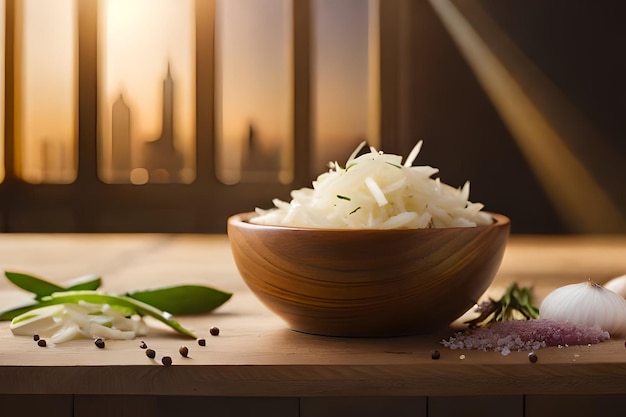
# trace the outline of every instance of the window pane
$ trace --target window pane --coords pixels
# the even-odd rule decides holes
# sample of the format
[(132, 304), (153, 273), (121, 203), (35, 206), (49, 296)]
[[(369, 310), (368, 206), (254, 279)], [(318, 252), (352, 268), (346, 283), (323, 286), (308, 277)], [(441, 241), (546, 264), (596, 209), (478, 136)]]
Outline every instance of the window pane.
[(219, 180), (227, 184), (258, 181), (290, 183), (293, 177), (292, 98), (292, 0), (218, 0), (216, 4), (216, 58), (217, 158), (216, 162)]
[(194, 0), (103, 0), (100, 9), (100, 102), (99, 115), (101, 134), (101, 153), (99, 157), (99, 175), (105, 182), (142, 184), (147, 182), (168, 183), (191, 183), (195, 177), (195, 45)]
[(48, 182), (53, 183), (70, 183), (76, 178), (77, 132), (77, 77), (76, 72), (77, 58), (77, 43), (76, 0), (25, 0), (16, 3), (17, 15), (16, 23), (17, 27), (16, 42), (19, 57), (21, 52), (21, 62), (16, 58), (16, 106), (16, 134), (19, 163), (23, 179), (32, 183)]
[(312, 170), (317, 173), (323, 171), (329, 161), (347, 158), (357, 145), (365, 139), (372, 146), (378, 146), (379, 140), (378, 125), (379, 121), (378, 64), (378, 0), (314, 0), (313, 5), (314, 22), (313, 26), (314, 58), (313, 84), (314, 110), (314, 157), (312, 163)]

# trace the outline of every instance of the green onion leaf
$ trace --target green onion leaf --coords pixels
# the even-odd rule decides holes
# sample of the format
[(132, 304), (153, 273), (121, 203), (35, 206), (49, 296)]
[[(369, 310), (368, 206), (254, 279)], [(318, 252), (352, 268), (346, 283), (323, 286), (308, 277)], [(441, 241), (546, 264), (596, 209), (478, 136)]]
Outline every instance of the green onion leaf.
[(150, 305), (174, 315), (183, 315), (207, 313), (220, 306), (231, 298), (232, 294), (209, 287), (197, 285), (179, 285), (132, 292), (126, 294), (126, 296)]
[(94, 275), (86, 275), (67, 282), (65, 287), (58, 285), (36, 276), (24, 273), (9, 271), (5, 271), (5, 276), (14, 284), (22, 289), (35, 294), (35, 299), (39, 300), (43, 297), (56, 292), (80, 290), (95, 290), (99, 288), (101, 284), (101, 277)]
[(84, 290), (94, 290), (98, 289), (101, 285), (102, 281), (101, 277), (97, 275), (91, 274), (92, 275), (87, 275), (76, 278), (70, 281), (65, 283), (65, 290), (69, 291)]
[(40, 306), (40, 303), (33, 303), (26, 305), (17, 307), (7, 310), (0, 312), (0, 321), (9, 321), (16, 317), (29, 311)]
[(66, 290), (64, 288), (36, 276), (28, 274), (16, 272), (6, 271), (5, 275), (13, 284), (25, 290), (34, 294), (36, 299), (49, 295), (53, 293)]

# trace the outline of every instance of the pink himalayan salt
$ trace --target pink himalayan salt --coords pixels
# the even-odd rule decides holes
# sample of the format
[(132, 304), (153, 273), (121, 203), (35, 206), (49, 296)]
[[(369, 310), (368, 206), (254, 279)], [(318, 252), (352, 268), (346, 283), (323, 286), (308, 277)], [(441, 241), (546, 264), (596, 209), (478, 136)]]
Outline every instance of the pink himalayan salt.
[(514, 320), (491, 323), (483, 327), (472, 329), (457, 333), (449, 339), (440, 342), (445, 346), (451, 349), (470, 349), (500, 352), (505, 356), (512, 351), (521, 351), (534, 350), (548, 346), (582, 345), (587, 344), (596, 344), (609, 339), (609, 333), (597, 327), (587, 328), (568, 323), (538, 319), (536, 320)]

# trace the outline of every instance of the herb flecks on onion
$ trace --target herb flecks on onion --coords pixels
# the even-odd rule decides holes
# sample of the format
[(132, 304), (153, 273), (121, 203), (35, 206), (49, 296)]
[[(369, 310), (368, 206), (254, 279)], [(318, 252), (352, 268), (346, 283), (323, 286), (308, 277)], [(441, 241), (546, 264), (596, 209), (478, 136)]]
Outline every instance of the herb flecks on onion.
[(471, 202), (469, 198), (470, 188), (468, 181), (460, 189), (446, 184), (435, 176), (439, 170), (430, 166), (413, 165), (423, 144), (420, 140), (403, 163), (402, 156), (384, 153), (373, 148), (359, 155), (366, 142), (361, 143), (347, 160), (344, 169), (336, 161), (328, 165), (330, 169), (317, 177), (312, 186), (293, 190), (289, 202), (278, 199), (273, 199), (274, 207), (268, 210), (256, 208), (257, 215), (249, 221), (258, 224), (329, 229), (410, 229), (456, 227), (470, 227), (493, 224), (491, 214), (483, 211), (483, 204)]
[(613, 337), (626, 335), (626, 300), (614, 292), (591, 280), (585, 282), (567, 285), (558, 288), (547, 295), (541, 304), (539, 318), (564, 322), (587, 327), (598, 327), (606, 331)]

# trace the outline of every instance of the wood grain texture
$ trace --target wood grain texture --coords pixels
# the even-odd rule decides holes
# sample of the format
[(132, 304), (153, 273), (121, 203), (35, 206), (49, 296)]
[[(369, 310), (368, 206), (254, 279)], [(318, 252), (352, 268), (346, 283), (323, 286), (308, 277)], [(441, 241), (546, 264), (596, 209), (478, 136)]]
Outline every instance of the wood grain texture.
[[(212, 314), (177, 318), (181, 323), (206, 337), (207, 345), (203, 348), (154, 321), (149, 321), (150, 333), (143, 339), (161, 355), (171, 354), (175, 364), (168, 368), (148, 359), (139, 347), (139, 340), (108, 341), (106, 349), (97, 349), (91, 340), (78, 340), (42, 349), (29, 337), (13, 336), (5, 323), (0, 323), (0, 394), (165, 396), (256, 397), (391, 397), (525, 395), (611, 395), (626, 394), (626, 352), (623, 340), (612, 340), (598, 345), (545, 348), (538, 351), (539, 362), (531, 365), (525, 352), (514, 352), (507, 356), (490, 352), (447, 350), (440, 345), (441, 340), (452, 335), (453, 329), (415, 336), (387, 338), (346, 338), (318, 336), (290, 331), (285, 322), (269, 311), (247, 287), (238, 274), (226, 235), (63, 235), (0, 234), (0, 269), (31, 272), (58, 282), (89, 273), (98, 273), (103, 276), (104, 290), (114, 292), (180, 283), (197, 283), (211, 285), (234, 293), (233, 298)], [(509, 240), (498, 274), (481, 298), (500, 295), (512, 280), (533, 288), (539, 300), (557, 286), (582, 281), (591, 277), (601, 282), (626, 272), (626, 236), (513, 236)], [(19, 304), (29, 297), (0, 278), (0, 308)], [(190, 357), (185, 359), (176, 355), (181, 344), (189, 346)], [(209, 336), (209, 327), (216, 325), (222, 330), (218, 337)], [(430, 359), (433, 348), (442, 352), (439, 361)]]
[(396, 336), (426, 333), (446, 326), (470, 308), (490, 285), (500, 265), (510, 228), (509, 218), (494, 213), (494, 223), (488, 226), (436, 229), (354, 230), (327, 230), (256, 225), (246, 221), (255, 213), (248, 213), (229, 218), (228, 233), (236, 264), (245, 282), (266, 306), (285, 320), (292, 329), (308, 333), (333, 336), (356, 337)]

